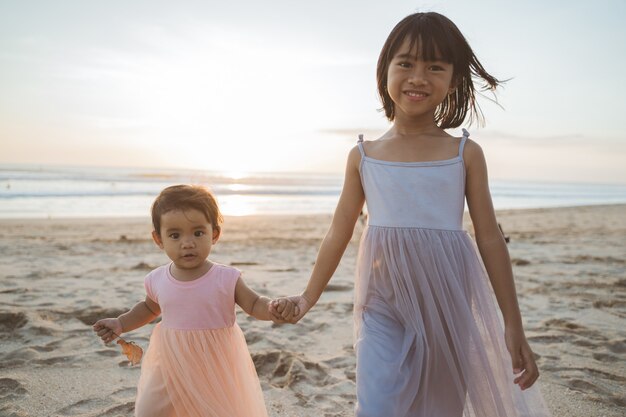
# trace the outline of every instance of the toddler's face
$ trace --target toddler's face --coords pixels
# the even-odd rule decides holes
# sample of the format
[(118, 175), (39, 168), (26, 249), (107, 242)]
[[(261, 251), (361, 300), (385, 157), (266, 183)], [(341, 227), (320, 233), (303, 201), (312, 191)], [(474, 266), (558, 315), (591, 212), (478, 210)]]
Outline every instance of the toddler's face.
[(161, 235), (154, 234), (155, 241), (165, 252), (179, 270), (184, 271), (186, 275), (192, 275), (206, 268), (206, 261), (210, 253), (212, 246), (216, 243), (220, 233), (214, 229), (202, 212), (193, 209), (184, 211), (180, 210), (169, 211), (161, 216)]

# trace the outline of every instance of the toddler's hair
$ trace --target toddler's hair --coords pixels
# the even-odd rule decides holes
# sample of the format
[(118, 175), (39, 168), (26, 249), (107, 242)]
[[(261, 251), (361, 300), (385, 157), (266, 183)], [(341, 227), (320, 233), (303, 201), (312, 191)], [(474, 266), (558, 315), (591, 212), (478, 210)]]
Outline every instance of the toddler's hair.
[(387, 118), (392, 122), (395, 117), (394, 104), (387, 90), (387, 77), (389, 66), (405, 39), (410, 39), (410, 50), (416, 49), (420, 59), (428, 61), (440, 60), (453, 64), (454, 72), (452, 82), (454, 89), (438, 107), (435, 112), (435, 122), (443, 129), (461, 126), (469, 110), (470, 116), (470, 125), (475, 118), (481, 123), (485, 122), (480, 109), (476, 102), (473, 77), (480, 78), (484, 81), (483, 90), (494, 90), (502, 82), (486, 72), (457, 26), (445, 16), (434, 12), (410, 14), (397, 24), (388, 37), (381, 51), (377, 66), (377, 80), (378, 92)]
[(200, 211), (211, 224), (214, 230), (220, 231), (223, 218), (221, 214), (216, 200), (212, 193), (204, 186), (196, 185), (174, 185), (166, 188), (159, 194), (152, 205), (151, 212), (153, 226), (155, 231), (160, 235), (161, 223), (161, 216), (168, 212), (175, 210), (181, 210), (183, 211), (193, 209)]

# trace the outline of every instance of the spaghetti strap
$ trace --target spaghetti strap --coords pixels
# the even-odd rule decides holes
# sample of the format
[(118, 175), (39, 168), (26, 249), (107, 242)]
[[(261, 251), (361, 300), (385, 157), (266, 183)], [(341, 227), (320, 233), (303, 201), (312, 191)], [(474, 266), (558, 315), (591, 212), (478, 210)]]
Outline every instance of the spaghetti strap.
[(363, 134), (359, 134), (358, 136), (358, 140), (357, 144), (361, 155), (363, 158), (365, 155), (365, 154), (363, 146)]
[(463, 134), (462, 138), (459, 145), (459, 156), (462, 160), (463, 158), (463, 152), (466, 140), (469, 138), (470, 134), (467, 130), (463, 128), (462, 130)]

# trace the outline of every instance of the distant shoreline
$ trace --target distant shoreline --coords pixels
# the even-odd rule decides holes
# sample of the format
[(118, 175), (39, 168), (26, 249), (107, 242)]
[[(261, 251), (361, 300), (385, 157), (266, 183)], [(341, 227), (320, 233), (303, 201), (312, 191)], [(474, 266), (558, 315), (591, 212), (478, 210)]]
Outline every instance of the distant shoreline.
[[(285, 174), (281, 173), (215, 172), (180, 170), (111, 169), (95, 168), (73, 169), (68, 168), (32, 170), (2, 170), (0, 165), (0, 219), (20, 218), (97, 218), (142, 217), (147, 214), (154, 198), (162, 189), (173, 184), (186, 183), (205, 184), (214, 192), (225, 215), (239, 216), (246, 215), (312, 215), (333, 213), (342, 189), (343, 179), (341, 175), (318, 173)], [(491, 179), (490, 190), (494, 206), (498, 209), (516, 209), (585, 206), (589, 205), (626, 204), (626, 185), (613, 184), (503, 180)]]
[[(4, 218), (0, 217), (0, 223), (19, 223), (25, 221), (38, 222), (61, 221), (82, 222), (80, 221), (91, 223), (98, 220), (117, 221), (138, 221), (143, 220), (150, 221), (149, 213), (144, 216), (130, 216), (126, 215), (118, 216), (106, 216), (54, 217), (10, 217)], [(561, 210), (598, 209), (623, 206), (626, 211), (626, 203), (615, 203), (613, 204), (596, 204), (548, 207), (513, 208), (495, 209), (496, 215), (520, 212), (533, 213), (541, 213), (546, 211)], [(252, 218), (266, 218), (270, 217), (276, 219), (291, 219), (295, 217), (308, 219), (313, 218), (325, 217), (332, 218), (333, 213), (302, 214), (260, 213), (262, 214), (230, 215), (224, 215), (225, 219), (235, 218), (239, 219)], [(465, 217), (469, 214), (466, 206)]]

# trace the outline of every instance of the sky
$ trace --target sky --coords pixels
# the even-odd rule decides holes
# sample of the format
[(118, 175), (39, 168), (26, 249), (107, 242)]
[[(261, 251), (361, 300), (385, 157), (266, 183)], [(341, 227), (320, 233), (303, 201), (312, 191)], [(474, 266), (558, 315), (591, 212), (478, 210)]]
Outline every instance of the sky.
[[(230, 1), (162, 1), (154, 0), (87, 2), (83, 0), (37, 1), (0, 0), (0, 164), (15, 164), (171, 168), (188, 168), (237, 173), (256, 171), (343, 172), (347, 154), (360, 132), (372, 141), (390, 127), (380, 110), (375, 81), (376, 59), (387, 36), (398, 20), (415, 11), (437, 11), (454, 20), (487, 70), (500, 79), (508, 80), (498, 95), (499, 106), (486, 99), (480, 100), (487, 126), (466, 126), (486, 154), (491, 178), (548, 181), (626, 183), (626, 136), (624, 129), (626, 54), (626, 4), (623, 0), (515, 1), (466, 0), (432, 1)], [(460, 136), (460, 128), (450, 132)]]

